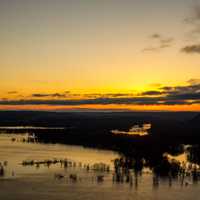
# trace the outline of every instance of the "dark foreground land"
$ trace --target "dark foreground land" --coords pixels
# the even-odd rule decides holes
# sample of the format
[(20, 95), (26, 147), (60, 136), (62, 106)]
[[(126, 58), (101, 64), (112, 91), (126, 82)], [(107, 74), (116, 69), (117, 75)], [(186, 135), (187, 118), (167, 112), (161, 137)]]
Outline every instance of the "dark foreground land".
[[(128, 153), (133, 151), (136, 148), (140, 150), (151, 147), (152, 151), (156, 152), (163, 149), (175, 147), (180, 144), (200, 144), (200, 114), (193, 112), (116, 112), (53, 112), (9, 111), (2, 111), (0, 114), (0, 126), (25, 126), (46, 127), (50, 127), (53, 129), (40, 129), (24, 130), (26, 131), (33, 131), (41, 142), (48, 142), (59, 143), (74, 144), (93, 147), (110, 149)], [(111, 134), (111, 130), (115, 129), (127, 131), (135, 124), (142, 124), (145, 123), (151, 123), (152, 127), (149, 135), (141, 137), (137, 136), (123, 136)], [(7, 130), (10, 131), (18, 132), (23, 130)], [(57, 129), (57, 127), (62, 127), (65, 129)]]

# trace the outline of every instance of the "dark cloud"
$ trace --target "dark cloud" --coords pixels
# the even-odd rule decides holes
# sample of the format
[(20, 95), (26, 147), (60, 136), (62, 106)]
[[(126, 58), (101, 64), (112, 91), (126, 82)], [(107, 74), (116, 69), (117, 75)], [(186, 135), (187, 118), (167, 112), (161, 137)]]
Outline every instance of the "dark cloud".
[(155, 33), (151, 35), (150, 38), (157, 39), (161, 38), (163, 36), (159, 35), (161, 34)]
[(72, 92), (68, 91), (63, 92), (66, 94), (70, 94)]
[(49, 94), (41, 94), (37, 93), (39, 94), (32, 94), (32, 97), (49, 97)]
[(186, 46), (181, 49), (182, 52), (190, 54), (197, 53), (199, 54), (200, 52), (200, 44), (193, 44), (195, 45), (190, 45)]
[(165, 91), (169, 94), (167, 95), (175, 95), (189, 93), (189, 94), (192, 93), (198, 93), (200, 89), (200, 84), (194, 84), (196, 85), (192, 85), (182, 86), (172, 87), (171, 90)]
[(19, 92), (15, 91), (9, 91), (6, 93), (11, 94), (17, 94)]
[(154, 96), (161, 95), (165, 94), (165, 92), (159, 91), (147, 91), (140, 94), (143, 96)]
[[(89, 104), (92, 105), (96, 104), (103, 105), (115, 104), (122, 105), (122, 104), (143, 105), (188, 105), (196, 103), (199, 103), (199, 95), (194, 97), (195, 96), (189, 95), (180, 95), (178, 96), (170, 97), (152, 98), (148, 97), (134, 98), (98, 98), (94, 99), (76, 100), (25, 100), (19, 100), (15, 101), (3, 100), (0, 101), (0, 105), (58, 105), (63, 106), (68, 105), (74, 106), (85, 105)], [(194, 101), (188, 101), (188, 99), (192, 100)]]
[[(94, 99), (78, 100), (31, 100), (19, 100), (15, 101), (3, 100), (0, 101), (0, 105), (58, 105), (62, 106), (67, 105), (78, 105), (76, 106), (91, 104), (89, 105), (96, 104), (103, 105), (116, 104), (120, 105), (124, 104), (141, 105), (173, 105), (177, 104), (178, 105), (199, 103), (199, 96), (193, 97), (190, 95), (185, 96), (181, 95), (180, 95), (173, 99), (174, 98), (167, 98), (163, 97), (159, 99), (157, 98), (150, 98), (146, 97), (142, 98), (130, 98), (132, 99), (126, 98), (98, 98)], [(192, 99), (195, 101), (190, 102), (186, 100)], [(181, 100), (177, 100), (180, 99), (181, 97)]]
[[(198, 102), (200, 98), (200, 94), (192, 94), (194, 93), (189, 94), (185, 93), (187, 94), (170, 94), (166, 96), (158, 97), (144, 97), (124, 98), (101, 98), (74, 100), (54, 100), (56, 99), (44, 100), (39, 99), (19, 100), (14, 101), (12, 100), (2, 100), (0, 101), (0, 105), (62, 105), (60, 106), (69, 105), (85, 105), (89, 104), (92, 105), (96, 104), (103, 105), (116, 104), (120, 105), (124, 104), (141, 105), (172, 105), (178, 104), (176, 105), (185, 104), (192, 104)], [(189, 100), (194, 100), (191, 102), (187, 100)]]
[(167, 97), (170, 99), (183, 100), (199, 100), (200, 98), (200, 93), (185, 93), (181, 94), (171, 94)]
[(169, 101), (165, 101), (159, 104), (162, 105), (191, 105), (198, 102), (195, 102), (197, 101), (191, 102), (183, 100), (179, 101), (181, 100), (167, 100)]
[(36, 98), (47, 98), (51, 97), (60, 98), (66, 99), (67, 98), (74, 98), (78, 97), (83, 98), (90, 98), (88, 99), (95, 98), (114, 98), (127, 97), (131, 97), (134, 95), (131, 93), (108, 93), (104, 94), (100, 93), (93, 93), (85, 94), (71, 93), (70, 91), (66, 91), (63, 93), (54, 93), (50, 94), (44, 93), (36, 93), (31, 95), (31, 97)]
[(53, 96), (51, 97), (64, 98), (66, 97), (66, 94), (55, 93), (51, 95)]
[(169, 91), (173, 90), (174, 88), (175, 87), (167, 86), (163, 86), (165, 87), (161, 87), (160, 89), (166, 91), (166, 92)]
[(77, 105), (96, 104), (105, 104), (103, 105), (112, 104), (137, 104), (142, 105), (142, 104), (146, 105), (155, 104), (161, 99), (155, 98), (135, 97), (137, 98), (100, 98), (90, 99), (72, 100), (52, 100), (54, 99), (48, 100), (40, 100), (42, 99), (37, 100), (31, 99), (27, 100), (7, 101), (9, 100), (4, 101), (0, 101), (0, 105)]
[(57, 93), (50, 94), (36, 93), (37, 94), (32, 94), (32, 97), (40, 98), (47, 97), (51, 97), (64, 98), (66, 97), (66, 92), (65, 94)]
[(192, 44), (188, 44), (181, 48), (180, 51), (186, 53), (190, 54), (195, 53), (200, 53), (200, 43), (199, 39), (200, 35), (200, 4), (195, 4), (193, 7), (192, 11), (191, 16), (186, 18), (184, 21), (190, 27), (190, 31), (188, 31), (186, 35), (190, 41), (193, 41)]
[(155, 33), (151, 35), (150, 38), (151, 39), (152, 39), (157, 43), (152, 46), (147, 47), (142, 50), (144, 51), (161, 51), (159, 50), (164, 49), (172, 46), (174, 41), (174, 38), (170, 37), (166, 37), (161, 35), (162, 34)]
[[(170, 86), (160, 87), (156, 90), (149, 90), (137, 95), (130, 93), (111, 93), (103, 94), (99, 93), (89, 94), (81, 95), (83, 94), (74, 94), (72, 93), (67, 97), (65, 93), (42, 94), (40, 93), (36, 94), (32, 94), (32, 98), (28, 99), (15, 100), (3, 99), (0, 100), (0, 105), (62, 105), (60, 106), (69, 105), (76, 105), (99, 104), (107, 105), (112, 104), (116, 104), (120, 105), (124, 104), (141, 105), (183, 105), (200, 104), (200, 79), (190, 79), (185, 86), (178, 86), (174, 87)], [(84, 97), (81, 99), (73, 99), (74, 95), (78, 95)], [(48, 99), (45, 98), (48, 97)]]
[(190, 84), (186, 86), (168, 87), (161, 87), (162, 91), (166, 93), (165, 99), (168, 101), (174, 100), (176, 101), (180, 101), (184, 102), (185, 101), (200, 100), (200, 84), (196, 81), (199, 79), (191, 79), (187, 82)]

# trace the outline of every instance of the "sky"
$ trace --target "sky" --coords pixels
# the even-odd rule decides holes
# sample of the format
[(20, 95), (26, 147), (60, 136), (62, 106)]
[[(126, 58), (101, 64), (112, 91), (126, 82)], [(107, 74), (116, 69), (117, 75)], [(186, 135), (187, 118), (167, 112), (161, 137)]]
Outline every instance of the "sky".
[(200, 0), (76, 0), (0, 0), (0, 106), (0, 110), (87, 110), (91, 109), (100, 110), (135, 110), (146, 111), (150, 110), (161, 111), (169, 110), (176, 111), (200, 111)]

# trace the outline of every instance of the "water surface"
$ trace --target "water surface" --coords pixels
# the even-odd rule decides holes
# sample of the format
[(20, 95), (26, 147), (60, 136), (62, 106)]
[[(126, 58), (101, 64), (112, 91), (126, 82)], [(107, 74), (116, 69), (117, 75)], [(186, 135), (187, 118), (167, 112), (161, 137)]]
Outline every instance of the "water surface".
[[(76, 146), (53, 144), (48, 144), (30, 143), (22, 142), (24, 137), (28, 135), (0, 134), (0, 160), (5, 170), (5, 175), (0, 178), (0, 199), (6, 200), (9, 199), (18, 200), (33, 199), (46, 199), (50, 200), (73, 199), (71, 200), (80, 199), (93, 199), (98, 200), (106, 199), (113, 200), (126, 199), (149, 200), (162, 199), (166, 200), (179, 199), (183, 200), (196, 199), (199, 195), (199, 187), (198, 183), (193, 183), (191, 177), (186, 178), (185, 180), (189, 184), (181, 184), (179, 179), (172, 180), (167, 177), (160, 179), (159, 178), (155, 184), (155, 178), (153, 173), (147, 169), (143, 169), (143, 173), (138, 173), (131, 171), (133, 175), (133, 183), (131, 184), (124, 181), (119, 183), (113, 182), (113, 175), (114, 171), (113, 160), (120, 156), (118, 153), (111, 151), (98, 150)], [(67, 159), (77, 164), (74, 166), (63, 167), (60, 163), (53, 164), (49, 166), (45, 165), (35, 166), (25, 166), (21, 165), (22, 161), (27, 160), (34, 160), (39, 161), (46, 160), (49, 159)], [(104, 163), (110, 166), (110, 171), (102, 171), (88, 170), (87, 165), (91, 166), (96, 163)], [(70, 174), (76, 174), (78, 178), (76, 182), (69, 179)], [(103, 182), (98, 182), (96, 178), (98, 176), (104, 176)], [(64, 178), (59, 179), (55, 178), (55, 174), (61, 174)], [(12, 138), (18, 138), (13, 142)], [(7, 160), (7, 164), (3, 162)], [(81, 163), (81, 167), (78, 165)]]

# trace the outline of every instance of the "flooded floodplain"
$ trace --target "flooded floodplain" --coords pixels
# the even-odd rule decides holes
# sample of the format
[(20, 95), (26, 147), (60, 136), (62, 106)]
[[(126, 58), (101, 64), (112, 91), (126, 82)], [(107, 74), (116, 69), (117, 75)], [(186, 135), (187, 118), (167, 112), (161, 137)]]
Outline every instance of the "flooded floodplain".
[[(150, 200), (159, 199), (196, 199), (200, 189), (198, 181), (194, 182), (193, 177), (189, 175), (185, 175), (184, 179), (179, 176), (173, 177), (172, 175), (162, 178), (156, 175), (145, 163), (145, 161), (135, 161), (121, 157), (119, 153), (111, 151), (99, 150), (77, 146), (54, 144), (43, 144), (34, 142), (30, 142), (27, 138), (31, 136), (24, 134), (0, 134), (0, 160), (1, 164), (0, 181), (0, 199), (21, 199), (19, 200), (28, 199), (74, 199), (136, 199), (141, 200), (146, 199)], [(134, 163), (135, 168), (131, 169), (127, 167), (130, 162)], [(181, 158), (183, 162), (186, 162), (186, 155), (182, 155)], [(169, 155), (165, 156), (173, 160), (177, 158)], [(190, 164), (187, 163), (187, 170)]]

